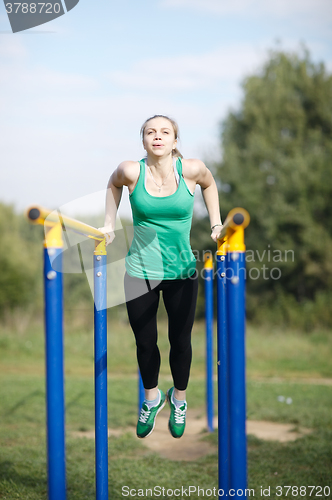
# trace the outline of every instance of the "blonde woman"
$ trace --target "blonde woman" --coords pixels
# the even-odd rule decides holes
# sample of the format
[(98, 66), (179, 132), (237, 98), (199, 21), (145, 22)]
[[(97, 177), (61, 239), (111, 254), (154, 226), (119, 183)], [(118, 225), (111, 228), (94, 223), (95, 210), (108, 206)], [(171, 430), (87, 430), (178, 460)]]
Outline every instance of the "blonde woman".
[[(195, 188), (200, 185), (209, 216), (211, 227), (211, 237), (215, 242), (222, 227), (219, 206), (218, 192), (213, 176), (201, 160), (193, 159), (184, 159), (177, 148), (178, 128), (176, 122), (167, 116), (156, 115), (145, 121), (141, 129), (143, 146), (147, 157), (140, 161), (123, 161), (111, 175), (108, 185), (106, 204), (105, 226), (101, 230), (107, 234), (107, 244), (111, 243), (114, 237), (115, 220), (124, 185), (128, 188), (133, 217), (134, 237), (125, 261), (126, 269), (124, 284), (129, 321), (136, 339), (137, 357), (145, 391), (145, 397), (137, 424), (137, 437), (144, 438), (154, 430), (156, 416), (168, 400), (170, 407), (169, 430), (174, 438), (182, 437), (185, 427), (187, 405), (186, 394), (192, 357), (191, 334), (194, 319), (198, 286), (198, 277), (196, 269), (196, 261), (190, 246), (190, 232), (192, 220)], [(170, 346), (169, 362), (174, 384), (165, 394), (158, 387), (160, 355), (157, 343), (157, 312), (161, 291), (168, 316), (168, 331)]]

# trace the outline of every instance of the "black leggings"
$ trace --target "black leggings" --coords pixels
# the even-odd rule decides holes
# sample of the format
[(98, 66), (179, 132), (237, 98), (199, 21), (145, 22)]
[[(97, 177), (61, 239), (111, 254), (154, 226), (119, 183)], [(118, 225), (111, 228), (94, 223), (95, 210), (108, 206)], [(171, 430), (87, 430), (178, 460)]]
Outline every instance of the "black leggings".
[(126, 273), (124, 279), (124, 284), (129, 321), (136, 339), (138, 363), (145, 389), (151, 389), (157, 386), (160, 364), (160, 353), (157, 344), (157, 312), (161, 290), (163, 294), (163, 298), (169, 321), (168, 328), (168, 334), (170, 345), (169, 361), (175, 388), (182, 391), (187, 388), (192, 357), (191, 334), (194, 320), (198, 288), (198, 275), (196, 270), (191, 277), (185, 279), (163, 280), (154, 287), (153, 282), (130, 276)]

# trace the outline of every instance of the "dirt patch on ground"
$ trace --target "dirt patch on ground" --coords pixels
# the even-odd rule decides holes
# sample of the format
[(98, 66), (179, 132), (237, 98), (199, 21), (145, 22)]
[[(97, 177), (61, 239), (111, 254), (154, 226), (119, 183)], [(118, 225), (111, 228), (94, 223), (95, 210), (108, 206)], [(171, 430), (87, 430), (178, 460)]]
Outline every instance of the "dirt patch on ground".
[(199, 458), (216, 451), (216, 447), (209, 443), (201, 440), (203, 436), (207, 434), (206, 427), (206, 419), (200, 415), (202, 413), (194, 410), (188, 410), (186, 428), (184, 435), (179, 439), (174, 439), (169, 432), (168, 427), (169, 411), (162, 412), (158, 415), (155, 428), (153, 432), (149, 437), (144, 439), (144, 444), (151, 450), (168, 459), (177, 460), (193, 461)]
[[(202, 411), (196, 410), (188, 410), (187, 415), (187, 423), (185, 433), (181, 439), (174, 439), (170, 434), (168, 430), (168, 425), (169, 411), (164, 411), (159, 414), (156, 420), (156, 425), (153, 433), (142, 441), (146, 447), (164, 457), (172, 460), (181, 461), (193, 461), (216, 451), (216, 447), (202, 439), (207, 433), (206, 417)], [(247, 420), (247, 433), (255, 436), (261, 439), (283, 442), (293, 441), (313, 431), (309, 429), (301, 428), (295, 430), (293, 424), (285, 424), (263, 421), (255, 421)], [(136, 435), (134, 427), (129, 427), (125, 429), (109, 429), (109, 436), (113, 436), (117, 437), (126, 432)], [(94, 438), (94, 430), (84, 432), (73, 432), (71, 436), (78, 437)], [(218, 425), (218, 420), (216, 416), (213, 423), (216, 429)]]
[(266, 421), (253, 421), (247, 420), (247, 433), (255, 436), (260, 439), (267, 440), (283, 442), (295, 441), (295, 440), (304, 436), (311, 433), (313, 431), (311, 429), (303, 428), (294, 428), (294, 424), (285, 424)]

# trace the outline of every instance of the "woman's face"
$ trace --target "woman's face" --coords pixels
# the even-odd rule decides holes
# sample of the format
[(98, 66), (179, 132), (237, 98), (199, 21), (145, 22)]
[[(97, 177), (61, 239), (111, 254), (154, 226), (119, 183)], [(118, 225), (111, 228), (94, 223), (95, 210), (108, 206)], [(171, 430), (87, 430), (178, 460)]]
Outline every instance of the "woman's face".
[(176, 148), (177, 142), (175, 138), (174, 130), (171, 122), (165, 118), (160, 117), (149, 120), (147, 123), (144, 130), (143, 141), (143, 147), (149, 155), (160, 157), (165, 157), (172, 153), (172, 150)]

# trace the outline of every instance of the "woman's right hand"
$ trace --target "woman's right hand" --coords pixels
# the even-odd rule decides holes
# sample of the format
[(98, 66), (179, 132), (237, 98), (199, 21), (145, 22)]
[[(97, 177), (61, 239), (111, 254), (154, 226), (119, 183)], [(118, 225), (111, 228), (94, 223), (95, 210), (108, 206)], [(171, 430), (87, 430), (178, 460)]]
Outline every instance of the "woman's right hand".
[(113, 230), (112, 226), (105, 226), (97, 229), (104, 234), (105, 234), (106, 244), (106, 246), (113, 242), (114, 238), (115, 238), (115, 234)]

